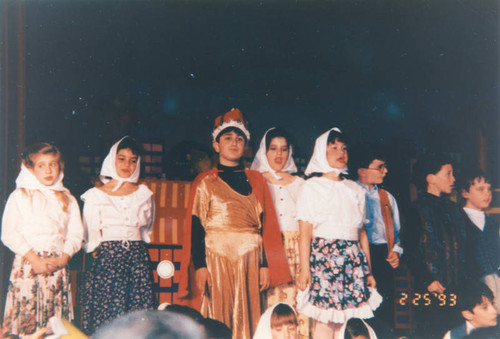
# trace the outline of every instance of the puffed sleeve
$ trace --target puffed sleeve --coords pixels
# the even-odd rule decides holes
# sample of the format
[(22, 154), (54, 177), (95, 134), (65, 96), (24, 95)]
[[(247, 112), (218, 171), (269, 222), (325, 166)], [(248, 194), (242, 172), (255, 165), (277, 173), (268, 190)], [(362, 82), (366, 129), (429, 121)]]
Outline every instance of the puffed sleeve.
[(77, 252), (79, 251), (82, 245), (83, 235), (83, 229), (81, 216), (79, 207), (77, 202), (75, 198), (70, 195), (70, 202), (67, 213), (69, 214), (66, 237), (63, 251), (71, 257)]
[(364, 190), (360, 187), (358, 186), (356, 187), (359, 187), (358, 194), (358, 200), (359, 208), (362, 216), (362, 220), (363, 222), (366, 218), (366, 194)]
[(315, 196), (310, 182), (306, 181), (302, 186), (299, 192), (297, 201), (296, 205), (297, 209), (297, 214), (296, 219), (307, 222), (313, 224), (315, 223), (315, 204), (314, 206), (315, 199), (311, 198)]
[(4, 211), (2, 222), (1, 240), (11, 251), (19, 255), (25, 255), (31, 248), (21, 232), (21, 224), (23, 219), (22, 206), (22, 191), (16, 190), (8, 198)]
[(102, 236), (100, 226), (100, 217), (99, 206), (92, 201), (91, 192), (90, 190), (81, 196), (82, 201), (84, 201), (83, 216), (83, 227), (84, 231), (83, 244), (83, 249), (88, 253), (92, 252), (98, 247), (102, 240)]
[(145, 201), (144, 212), (147, 222), (146, 226), (141, 229), (141, 234), (142, 238), (146, 243), (150, 243), (151, 241), (151, 236), (153, 228), (154, 223), (155, 209), (155, 203), (152, 195), (150, 198)]

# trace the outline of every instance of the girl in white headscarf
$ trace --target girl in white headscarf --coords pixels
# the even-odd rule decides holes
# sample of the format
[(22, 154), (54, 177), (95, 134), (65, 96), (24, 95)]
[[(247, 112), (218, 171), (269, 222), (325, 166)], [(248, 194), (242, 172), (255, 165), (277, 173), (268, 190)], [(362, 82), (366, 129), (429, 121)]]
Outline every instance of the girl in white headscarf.
[[(253, 161), (251, 168), (262, 173), (266, 180), (271, 194), (276, 211), (288, 262), (293, 281), (289, 283), (270, 288), (267, 292), (267, 306), (269, 307), (283, 301), (295, 307), (296, 303), (297, 287), (295, 282), (299, 271), (299, 226), (296, 217), (296, 203), (299, 192), (304, 181), (301, 177), (291, 174), (298, 172), (292, 156), (292, 147), (288, 133), (281, 129), (274, 127), (267, 130), (261, 141), (260, 146)], [(299, 332), (300, 338), (310, 338), (310, 319), (304, 315), (299, 315)]]
[(79, 251), (82, 243), (83, 231), (79, 207), (76, 200), (63, 185), (63, 164), (59, 150), (54, 146), (47, 143), (37, 143), (27, 148), (22, 154), (21, 170), (16, 180), (16, 189), (9, 197), (3, 214), (1, 240), (15, 254), (5, 306), (3, 326), (3, 336), (8, 337), (26, 336), (46, 326), (49, 318), (54, 316), (72, 321), (73, 317), (72, 300), (69, 279), (69, 271), (66, 266), (70, 258)]
[(266, 310), (262, 315), (260, 319), (255, 333), (252, 339), (298, 339), (298, 324), (297, 315), (292, 306), (286, 303), (277, 303)]
[(369, 244), (364, 226), (365, 206), (365, 194), (362, 188), (353, 181), (344, 179), (340, 176), (347, 173), (348, 145), (346, 138), (339, 129), (333, 128), (323, 134), (317, 139), (312, 157), (306, 169), (306, 175), (317, 173), (322, 175), (308, 179), (302, 187), (297, 204), (297, 216), (300, 227), (300, 272), (297, 283), (300, 290), (297, 299), (297, 311), (316, 319), (315, 337), (324, 338), (338, 338), (341, 326), (350, 318), (373, 318), (373, 310), (381, 303), (382, 298), (375, 289), (376, 283), (370, 272)]
[(146, 244), (150, 242), (154, 216), (154, 202), (151, 191), (144, 185), (137, 185), (140, 172), (140, 148), (133, 138), (125, 137), (112, 146), (110, 152), (104, 160), (100, 174), (102, 186), (91, 188), (80, 197), (84, 202), (83, 218), (85, 233), (83, 248), (88, 252), (92, 252), (94, 257), (92, 267), (86, 275), (83, 292), (83, 329), (88, 334), (92, 334), (102, 324), (132, 310), (151, 309), (155, 308), (155, 300), (152, 288), (153, 276), (150, 267), (150, 260)]

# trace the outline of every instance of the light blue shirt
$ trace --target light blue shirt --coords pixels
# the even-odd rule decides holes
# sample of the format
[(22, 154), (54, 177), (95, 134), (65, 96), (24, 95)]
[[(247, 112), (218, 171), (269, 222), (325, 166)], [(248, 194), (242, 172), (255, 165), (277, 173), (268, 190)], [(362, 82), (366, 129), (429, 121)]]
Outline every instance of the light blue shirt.
[[(373, 185), (372, 189), (358, 181), (357, 182), (366, 192), (366, 214), (365, 225), (370, 244), (380, 245), (387, 244), (385, 228), (385, 225), (382, 214), (379, 194), (377, 185)], [(400, 240), (399, 236), (400, 228), (400, 220), (397, 202), (391, 193), (387, 192), (391, 206), (394, 230), (394, 244), (393, 251), (402, 254), (403, 250), (400, 246)]]

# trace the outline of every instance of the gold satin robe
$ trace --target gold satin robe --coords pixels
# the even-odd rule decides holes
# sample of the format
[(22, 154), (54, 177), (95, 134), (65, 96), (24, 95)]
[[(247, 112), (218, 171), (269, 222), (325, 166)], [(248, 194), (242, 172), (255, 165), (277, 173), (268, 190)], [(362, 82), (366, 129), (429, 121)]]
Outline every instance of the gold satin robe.
[(261, 314), (261, 304), (259, 288), (259, 269), (262, 258), (261, 216), (262, 208), (254, 193), (244, 196), (235, 191), (219, 177), (214, 178), (210, 176), (203, 179), (197, 188), (194, 200), (192, 213), (198, 217), (206, 232), (205, 236), (207, 268), (211, 276), (212, 286), (208, 296), (203, 296), (201, 310), (203, 316), (224, 322), (233, 332), (233, 338), (244, 339), (251, 339), (256, 328)]

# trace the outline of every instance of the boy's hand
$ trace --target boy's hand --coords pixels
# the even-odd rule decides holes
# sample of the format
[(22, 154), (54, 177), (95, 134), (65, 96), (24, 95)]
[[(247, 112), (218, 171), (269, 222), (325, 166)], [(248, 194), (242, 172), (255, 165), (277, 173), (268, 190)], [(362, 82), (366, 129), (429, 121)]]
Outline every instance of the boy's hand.
[(437, 281), (433, 281), (427, 288), (428, 292), (432, 292), (431, 293), (435, 292), (440, 293), (444, 293), (444, 292), (446, 289), (440, 282), (436, 280)]
[(270, 284), (270, 280), (269, 269), (268, 267), (261, 267), (259, 271), (259, 281), (260, 289), (259, 289), (261, 292), (269, 288)]
[[(195, 279), (197, 287), (203, 295), (207, 295), (207, 297), (210, 289), (211, 289), (212, 283), (210, 274), (207, 268), (203, 267), (196, 270), (195, 275)], [(206, 288), (207, 283), (208, 285), (208, 291)]]
[(399, 265), (399, 253), (392, 251), (391, 251), (386, 259), (391, 266), (393, 268), (397, 268)]
[(301, 270), (297, 279), (297, 281), (296, 283), (298, 288), (303, 291), (304, 290), (311, 284), (311, 274), (309, 269), (307, 270)]
[(374, 289), (376, 289), (376, 281), (372, 274), (371, 274), (369, 275), (368, 275), (366, 279), (367, 283), (368, 286)]

